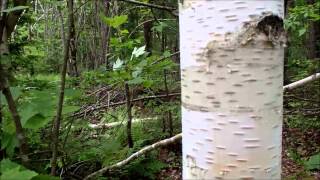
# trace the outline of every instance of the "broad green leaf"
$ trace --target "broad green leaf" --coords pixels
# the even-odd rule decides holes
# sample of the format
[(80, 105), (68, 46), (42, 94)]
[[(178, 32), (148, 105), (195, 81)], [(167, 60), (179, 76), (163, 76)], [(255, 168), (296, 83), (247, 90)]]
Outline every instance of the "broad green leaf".
[[(17, 100), (22, 94), (21, 88), (19, 87), (10, 87), (10, 91), (12, 95), (14, 100)], [(7, 102), (5, 97), (1, 92), (0, 95), (0, 101), (2, 105), (7, 105)]]
[(132, 56), (135, 56), (136, 58), (142, 55), (146, 52), (145, 50), (146, 46), (141, 46), (143, 47), (137, 48), (135, 47), (132, 53)]
[(127, 22), (128, 18), (128, 16), (127, 15), (115, 16), (111, 18), (108, 18), (103, 15), (100, 15), (100, 16), (105, 23), (110, 26), (114, 28), (118, 28), (121, 25)]
[(146, 88), (150, 88), (153, 84), (153, 81), (149, 80), (143, 82), (143, 86)]
[(305, 28), (301, 29), (299, 31), (299, 36), (302, 36), (306, 33), (307, 29)]
[(38, 175), (36, 172), (29, 170), (18, 164), (9, 160), (10, 159), (3, 159), (1, 162), (1, 168), (0, 170), (1, 174), (0, 179), (3, 180), (29, 180)]
[(28, 170), (19, 171), (20, 168), (18, 167), (14, 168), (13, 168), (7, 171), (3, 172), (0, 178), (0, 179), (5, 180), (30, 180), (34, 177), (38, 175), (36, 172)]
[(13, 156), (14, 150), (17, 146), (18, 148), (18, 141), (16, 137), (16, 136), (15, 132), (14, 134), (10, 134), (5, 132), (2, 132), (1, 137), (1, 148), (6, 150), (7, 154), (11, 156), (12, 154)]
[(23, 127), (24, 127), (28, 120), (40, 112), (36, 110), (35, 110), (34, 106), (30, 105), (22, 105), (21, 107), (22, 109), (20, 113), (19, 113), (21, 117), (21, 123)]
[(35, 115), (28, 119), (25, 125), (24, 124), (24, 128), (34, 129), (35, 130), (43, 127), (49, 123), (52, 119), (51, 117), (46, 117), (39, 113)]
[(305, 164), (308, 170), (320, 170), (320, 153), (319, 153), (315, 155), (310, 157), (309, 159)]
[(2, 161), (1, 159), (1, 163), (0, 170), (2, 173), (10, 170), (11, 169), (22, 166), (16, 163), (11, 161), (12, 160), (7, 159), (3, 159)]
[(121, 68), (124, 62), (118, 58), (117, 60), (113, 65), (113, 70), (117, 70)]
[(11, 8), (2, 10), (1, 12), (3, 12), (10, 13), (10, 12), (23, 10), (29, 8), (28, 6), (18, 6)]

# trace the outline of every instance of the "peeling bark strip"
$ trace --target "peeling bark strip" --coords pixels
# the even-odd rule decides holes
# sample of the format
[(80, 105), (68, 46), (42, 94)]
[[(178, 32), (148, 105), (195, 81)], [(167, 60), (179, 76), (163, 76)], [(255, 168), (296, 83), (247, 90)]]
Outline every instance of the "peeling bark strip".
[(283, 48), (285, 41), (283, 22), (284, 7), (282, 0), (252, 0), (248, 1), (240, 0), (184, 0), (183, 4), (180, 3), (180, 21), (182, 92), (183, 156), (183, 179), (281, 179), (281, 147), (283, 80), (283, 59), (284, 53)]

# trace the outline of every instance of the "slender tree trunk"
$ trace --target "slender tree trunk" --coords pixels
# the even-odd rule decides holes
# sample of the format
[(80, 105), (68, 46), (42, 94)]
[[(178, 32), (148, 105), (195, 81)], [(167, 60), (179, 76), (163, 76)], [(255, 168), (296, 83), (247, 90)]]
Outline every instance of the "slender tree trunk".
[(58, 15), (59, 13), (61, 28), (60, 26), (61, 31), (61, 35), (62, 47), (64, 48), (66, 41), (65, 32), (64, 21), (63, 14), (60, 7), (58, 7)]
[(1, 98), (2, 93), (0, 90), (0, 124), (2, 124), (3, 115), (2, 114), (2, 102), (3, 100)]
[(283, 42), (285, 38), (283, 34), (283, 24), (284, 8), (283, 1), (272, 0), (268, 1), (254, 0), (247, 1), (221, 0), (200, 1), (196, 0), (184, 0), (180, 7), (179, 15), (180, 21), (182, 89), (183, 163), (183, 179), (281, 179), (281, 142), (282, 122), (283, 50)]
[[(172, 115), (171, 110), (168, 110), (166, 113), (166, 117), (168, 121), (169, 131), (169, 136), (172, 137), (173, 135), (173, 126)], [(164, 70), (164, 81), (166, 94), (167, 98), (167, 102), (169, 103), (170, 102), (169, 91), (167, 79), (167, 72), (168, 71)]]
[[(6, 81), (2, 78), (1, 79), (0, 81), (2, 85), (0, 86), (4, 85), (2, 88), (2, 92), (6, 98), (10, 112), (11, 112), (15, 125), (17, 138), (20, 143), (20, 149), (21, 155), (26, 155), (28, 152), (28, 148), (26, 139), (24, 133), (21, 123), (21, 119), (18, 113), (17, 108), (14, 101), (12, 94), (8, 86), (7, 86), (2, 83)], [(0, 65), (0, 75), (4, 74), (3, 73), (2, 65)], [(27, 159), (24, 159), (22, 160), (27, 161)], [(26, 157), (25, 157), (23, 158), (28, 158)]]
[[(21, 122), (21, 119), (18, 113), (17, 107), (15, 103), (7, 81), (8, 76), (9, 72), (7, 72), (2, 64), (3, 58), (9, 53), (8, 42), (9, 39), (23, 11), (21, 9), (20, 11), (16, 11), (8, 13), (2, 13), (0, 21), (0, 38), (1, 36), (0, 43), (0, 90), (5, 97), (11, 114), (15, 125), (17, 140), (18, 138), (21, 159), (23, 164), (27, 166), (28, 164), (28, 157), (27, 155), (29, 150), (27, 142)], [(22, 6), (26, 4), (26, 0), (22, 0), (18, 1), (14, 1), (14, 6)], [(1, 3), (1, 10), (6, 9), (8, 1), (4, 0)], [(1, 117), (2, 119), (2, 114)]]
[(130, 91), (128, 83), (126, 83), (125, 86), (126, 97), (127, 105), (127, 113), (128, 117), (127, 126), (127, 135), (128, 143), (128, 147), (131, 148), (133, 147), (133, 142), (131, 128), (132, 130), (131, 124), (132, 126), (132, 113), (131, 98)]
[[(52, 152), (51, 171), (51, 175), (55, 176), (56, 172), (57, 160), (58, 153), (59, 133), (60, 125), (62, 117), (62, 112), (64, 97), (65, 81), (66, 77), (67, 67), (69, 56), (69, 51), (71, 39), (72, 30), (71, 25), (73, 18), (73, 11), (69, 11), (68, 14), (68, 36), (66, 42), (65, 40), (64, 53), (63, 64), (61, 72), (61, 77), (60, 92), (58, 101), (57, 106), (57, 113), (55, 118), (54, 125), (52, 133), (52, 142), (53, 140), (52, 148)], [(68, 8), (71, 8), (73, 1), (74, 0), (68, 0)]]
[[(290, 82), (289, 71), (288, 71), (289, 55), (289, 51), (290, 45), (288, 42), (286, 48), (285, 46), (284, 55), (284, 84), (289, 84)], [(289, 11), (289, 10), (293, 5), (293, 1), (291, 0), (286, 0), (284, 1), (285, 17), (288, 15)]]
[[(320, 44), (319, 46), (320, 40), (320, 22), (318, 21), (314, 22), (310, 22), (310, 25), (308, 33), (306, 45), (307, 49), (307, 55), (309, 59), (314, 60), (318, 58), (320, 58)], [(317, 1), (315, 0), (307, 0), (308, 4), (313, 4)]]
[[(28, 148), (27, 141), (25, 136), (24, 131), (21, 124), (21, 119), (18, 113), (17, 108), (15, 103), (11, 92), (6, 79), (5, 78), (5, 73), (2, 65), (0, 61), (0, 89), (5, 97), (6, 97), (7, 103), (13, 119), (15, 125), (16, 133), (17, 138), (19, 143), (20, 153), (22, 160), (23, 164), (26, 165), (27, 165), (28, 159), (29, 158), (25, 155), (28, 154)], [(1, 57), (3, 56), (1, 55), (0, 55)]]
[[(102, 29), (101, 34), (102, 32), (101, 39), (102, 50), (101, 53), (102, 53), (101, 56), (102, 60), (106, 67), (106, 69), (110, 69), (109, 68), (108, 56), (107, 56), (109, 48), (109, 44), (110, 30), (111, 30), (109, 26), (107, 26), (104, 22), (100, 22), (102, 27), (100, 28)], [(102, 10), (104, 15), (107, 16), (109, 15), (110, 4), (109, 0), (103, 0), (105, 1), (101, 1)]]
[(144, 23), (144, 38), (146, 46), (146, 51), (150, 53), (148, 54), (151, 55), (152, 51), (152, 30), (151, 32), (153, 22), (151, 21)]
[[(0, 124), (2, 124), (2, 115), (3, 117), (2, 112), (2, 101), (1, 96), (2, 92), (0, 90)], [(1, 146), (0, 153), (0, 159), (4, 159), (6, 155), (6, 149), (2, 147)], [(2, 127), (0, 130), (1, 135), (3, 132)]]
[[(70, 47), (69, 51), (70, 55), (69, 60), (69, 75), (74, 77), (78, 77), (79, 75), (77, 67), (77, 57), (76, 40), (76, 32), (75, 27), (74, 18), (72, 15), (70, 22), (71, 33), (70, 36)], [(69, 12), (73, 12), (74, 6), (74, 1), (72, 0), (71, 2), (70, 0), (67, 2), (71, 5), (68, 5), (68, 10)]]

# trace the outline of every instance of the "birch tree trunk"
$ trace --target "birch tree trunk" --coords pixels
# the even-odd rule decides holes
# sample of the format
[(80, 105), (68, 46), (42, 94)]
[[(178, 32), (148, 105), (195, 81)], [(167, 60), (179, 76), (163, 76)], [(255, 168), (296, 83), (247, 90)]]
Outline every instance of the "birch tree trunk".
[(282, 0), (182, 0), (179, 5), (181, 53), (182, 95), (183, 161), (183, 179), (281, 179), (281, 147), (283, 87), (283, 62), (284, 52), (283, 48), (285, 39), (283, 27), (284, 6)]

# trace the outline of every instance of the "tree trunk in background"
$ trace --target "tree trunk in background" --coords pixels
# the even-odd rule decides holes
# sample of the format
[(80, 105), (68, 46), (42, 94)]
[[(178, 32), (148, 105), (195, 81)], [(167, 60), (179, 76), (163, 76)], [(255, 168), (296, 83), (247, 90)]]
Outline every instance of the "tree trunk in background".
[(146, 47), (146, 51), (149, 52), (149, 57), (152, 53), (152, 29), (151, 31), (152, 27), (153, 21), (149, 21), (145, 23), (144, 24), (144, 38)]
[[(68, 74), (73, 77), (78, 77), (79, 75), (77, 67), (77, 57), (76, 40), (76, 34), (74, 20), (73, 16), (72, 15), (70, 22), (71, 33), (70, 36), (70, 48), (69, 52), (70, 54), (69, 61), (68, 66), (69, 64), (69, 70)], [(73, 12), (74, 6), (74, 2), (73, 0), (69, 0), (68, 3), (71, 5), (68, 5), (68, 10), (69, 12)]]
[[(104, 63), (105, 63), (106, 69), (109, 69), (108, 55), (109, 51), (109, 46), (110, 34), (111, 28), (108, 26), (103, 22), (101, 22), (102, 26), (102, 32), (101, 39), (102, 51), (101, 57)], [(102, 7), (103, 13), (107, 18), (109, 14), (110, 4), (109, 0), (103, 0), (105, 1), (101, 1), (101, 3), (100, 3)]]
[(284, 40), (283, 26), (284, 6), (282, 0), (252, 0), (248, 1), (220, 0), (201, 1), (197, 0), (184, 0), (180, 7), (180, 20), (182, 91), (183, 166), (183, 179), (281, 179), (281, 149), (283, 82), (283, 60), (284, 52), (282, 44)]
[[(309, 32), (308, 33), (306, 45), (307, 49), (307, 53), (308, 59), (314, 60), (318, 58), (320, 58), (320, 44), (319, 46), (320, 40), (320, 22), (318, 21), (316, 22), (310, 22)], [(315, 0), (307, 0), (308, 4), (313, 4), (317, 1)]]
[[(284, 84), (289, 84), (290, 82), (289, 74), (288, 70), (289, 56), (289, 49), (290, 45), (288, 42), (286, 48), (285, 46), (284, 55)], [(287, 17), (290, 8), (293, 7), (294, 3), (292, 0), (286, 0), (284, 1), (285, 17)]]

